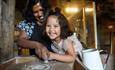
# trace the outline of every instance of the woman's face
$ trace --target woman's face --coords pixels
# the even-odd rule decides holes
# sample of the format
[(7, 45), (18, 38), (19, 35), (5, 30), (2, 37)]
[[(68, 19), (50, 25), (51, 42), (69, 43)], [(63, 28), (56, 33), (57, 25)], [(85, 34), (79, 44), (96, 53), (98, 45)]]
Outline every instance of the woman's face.
[(33, 13), (35, 17), (37, 20), (37, 21), (41, 22), (43, 18), (43, 9), (41, 5), (39, 4), (41, 3), (37, 3), (37, 4), (33, 6)]
[(61, 30), (59, 22), (56, 16), (49, 16), (47, 20), (46, 27), (46, 32), (50, 39), (55, 40), (60, 40), (60, 35), (61, 31), (60, 28)]

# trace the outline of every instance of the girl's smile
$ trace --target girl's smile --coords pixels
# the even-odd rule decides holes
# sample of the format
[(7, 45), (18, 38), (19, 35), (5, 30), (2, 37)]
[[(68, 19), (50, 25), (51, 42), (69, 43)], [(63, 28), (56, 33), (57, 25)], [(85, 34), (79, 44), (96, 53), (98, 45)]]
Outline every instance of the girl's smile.
[(61, 40), (60, 39), (60, 34), (61, 32), (59, 23), (56, 16), (52, 16), (48, 17), (48, 18), (46, 26), (46, 31), (47, 35), (51, 38), (50, 39), (57, 41)]

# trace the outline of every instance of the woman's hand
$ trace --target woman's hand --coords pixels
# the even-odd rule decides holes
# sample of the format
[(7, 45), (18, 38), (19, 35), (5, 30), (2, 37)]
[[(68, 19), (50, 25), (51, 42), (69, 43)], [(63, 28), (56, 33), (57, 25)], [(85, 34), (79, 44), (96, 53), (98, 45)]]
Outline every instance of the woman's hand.
[(35, 51), (36, 53), (39, 58), (42, 58), (42, 48), (40, 46), (39, 48), (35, 48)]
[(47, 60), (49, 56), (49, 52), (46, 47), (40, 47), (35, 49), (36, 53), (39, 57), (40, 58), (45, 59), (43, 60)]
[(43, 47), (42, 52), (42, 59), (47, 60), (48, 60), (49, 56), (49, 52), (46, 47)]

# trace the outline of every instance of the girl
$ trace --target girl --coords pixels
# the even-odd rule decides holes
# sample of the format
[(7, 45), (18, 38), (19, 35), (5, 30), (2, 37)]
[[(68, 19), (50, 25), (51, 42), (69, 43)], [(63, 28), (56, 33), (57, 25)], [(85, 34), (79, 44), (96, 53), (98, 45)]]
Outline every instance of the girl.
[(48, 18), (47, 19), (46, 26), (45, 30), (46, 28), (46, 33), (49, 38), (50, 38), (52, 42), (51, 47), (54, 52), (55, 53), (51, 52), (49, 54), (49, 58), (52, 59), (53, 59), (64, 62), (74, 62), (75, 58), (75, 53), (72, 42), (69, 38), (68, 40), (68, 36), (72, 35), (72, 33), (69, 28), (67, 19), (66, 19), (64, 15), (60, 13), (59, 9), (58, 11), (54, 12), (51, 12)]

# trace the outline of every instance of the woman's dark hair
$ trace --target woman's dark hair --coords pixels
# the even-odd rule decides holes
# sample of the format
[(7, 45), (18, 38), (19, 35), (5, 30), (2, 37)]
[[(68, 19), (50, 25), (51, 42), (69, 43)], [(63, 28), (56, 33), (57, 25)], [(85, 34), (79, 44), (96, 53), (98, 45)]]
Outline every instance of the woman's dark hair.
[(35, 17), (33, 13), (32, 7), (38, 3), (40, 3), (43, 9), (44, 15), (44, 20), (47, 18), (48, 14), (51, 9), (51, 5), (50, 7), (48, 0), (27, 0), (27, 2), (26, 6), (23, 11), (23, 15), (27, 22), (35, 22), (36, 21)]
[(55, 10), (55, 12), (51, 12), (50, 11), (49, 16), (56, 16), (59, 22), (61, 29), (61, 35), (60, 35), (62, 39), (64, 39), (73, 34), (74, 33), (70, 30), (69, 23), (65, 16), (61, 13), (61, 9), (56, 7)]

